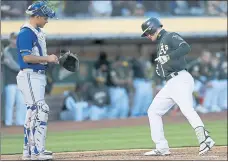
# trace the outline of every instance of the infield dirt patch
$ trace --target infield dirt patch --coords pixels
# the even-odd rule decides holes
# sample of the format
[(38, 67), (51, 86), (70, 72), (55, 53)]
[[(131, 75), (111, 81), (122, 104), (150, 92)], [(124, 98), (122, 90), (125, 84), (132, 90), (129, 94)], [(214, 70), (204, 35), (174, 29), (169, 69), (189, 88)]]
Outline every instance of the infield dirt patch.
[[(215, 146), (215, 147), (205, 155), (203, 156), (199, 156), (198, 153), (198, 147), (191, 147), (175, 148), (171, 149), (171, 155), (167, 156), (144, 156), (143, 153), (144, 153), (151, 150), (146, 149), (142, 149), (122, 150), (114, 150), (96, 151), (74, 152), (72, 152), (54, 153), (54, 160), (86, 160), (90, 161), (95, 160), (198, 160), (202, 161), (203, 160), (211, 160), (215, 161), (222, 160), (227, 160), (227, 146)], [(18, 155), (3, 155), (1, 156), (1, 160), (21, 160), (21, 154), (16, 154)]]

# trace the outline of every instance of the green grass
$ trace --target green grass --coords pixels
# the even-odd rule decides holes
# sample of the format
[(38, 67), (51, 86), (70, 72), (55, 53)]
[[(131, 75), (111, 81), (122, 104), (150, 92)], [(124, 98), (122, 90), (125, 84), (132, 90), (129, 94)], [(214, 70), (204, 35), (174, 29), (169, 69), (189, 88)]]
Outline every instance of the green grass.
[[(115, 149), (151, 148), (156, 147), (151, 140), (149, 126), (136, 126), (134, 127), (129, 127), (113, 128), (92, 130), (80, 131), (54, 132), (48, 132), (47, 143), (47, 149), (55, 152), (72, 151), (98, 150)], [(182, 124), (165, 124), (165, 135), (169, 143), (170, 147), (194, 146), (198, 146), (197, 140), (194, 131), (187, 122)], [(210, 134), (216, 142), (216, 145), (227, 145), (227, 120), (220, 120), (222, 121), (205, 122), (206, 128), (211, 132)], [(1, 154), (7, 154), (22, 153), (23, 135), (10, 135), (4, 136), (4, 134), (1, 138)]]

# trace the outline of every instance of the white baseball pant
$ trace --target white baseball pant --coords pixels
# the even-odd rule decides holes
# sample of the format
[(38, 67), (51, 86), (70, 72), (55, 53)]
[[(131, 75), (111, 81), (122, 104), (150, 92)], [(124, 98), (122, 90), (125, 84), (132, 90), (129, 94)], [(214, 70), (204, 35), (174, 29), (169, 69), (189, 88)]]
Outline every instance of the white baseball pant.
[(176, 103), (179, 107), (184, 116), (185, 116), (193, 128), (195, 128), (199, 126), (205, 126), (196, 112), (193, 107), (193, 98), (192, 94), (194, 89), (194, 79), (187, 71), (183, 70), (178, 73), (178, 75), (171, 79), (167, 81), (165, 85), (158, 93), (155, 97), (150, 106), (148, 110), (148, 115), (150, 124), (151, 134), (152, 139), (156, 145), (156, 148), (159, 149), (169, 148), (167, 140), (165, 138), (164, 134), (162, 116)]

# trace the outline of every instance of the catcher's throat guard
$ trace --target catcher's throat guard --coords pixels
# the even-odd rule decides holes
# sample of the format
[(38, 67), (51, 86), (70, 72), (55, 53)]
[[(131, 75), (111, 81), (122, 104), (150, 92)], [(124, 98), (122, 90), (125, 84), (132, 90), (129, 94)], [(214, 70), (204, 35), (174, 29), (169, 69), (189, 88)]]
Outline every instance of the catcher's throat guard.
[(79, 70), (79, 60), (76, 54), (72, 53), (69, 50), (68, 52), (62, 53), (60, 54), (59, 63), (59, 64), (67, 70), (73, 72), (75, 72)]

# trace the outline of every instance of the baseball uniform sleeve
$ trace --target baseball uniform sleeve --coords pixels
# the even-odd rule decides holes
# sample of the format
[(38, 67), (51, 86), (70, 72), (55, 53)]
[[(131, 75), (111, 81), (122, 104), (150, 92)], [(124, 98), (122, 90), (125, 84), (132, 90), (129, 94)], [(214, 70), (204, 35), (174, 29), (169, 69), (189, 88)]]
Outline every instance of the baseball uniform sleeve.
[(29, 30), (25, 30), (19, 35), (18, 36), (18, 45), (19, 51), (22, 56), (29, 55), (31, 54), (33, 46), (33, 36), (31, 31)]
[(185, 55), (189, 53), (191, 49), (189, 45), (179, 34), (175, 33), (171, 33), (168, 38), (168, 43), (172, 48), (173, 49), (171, 53), (169, 53), (169, 55), (171, 59), (173, 58), (177, 58), (181, 56)]

